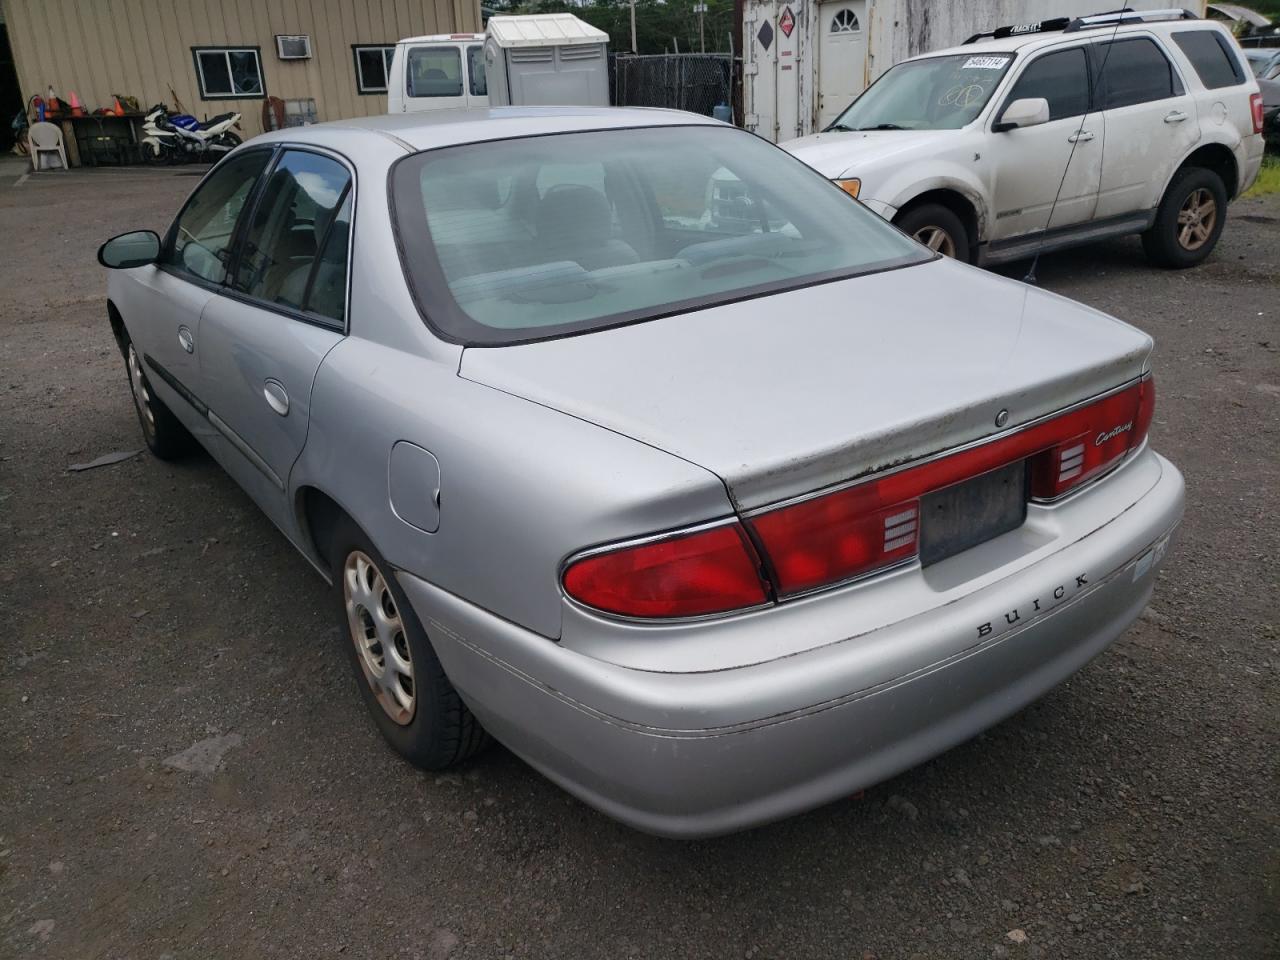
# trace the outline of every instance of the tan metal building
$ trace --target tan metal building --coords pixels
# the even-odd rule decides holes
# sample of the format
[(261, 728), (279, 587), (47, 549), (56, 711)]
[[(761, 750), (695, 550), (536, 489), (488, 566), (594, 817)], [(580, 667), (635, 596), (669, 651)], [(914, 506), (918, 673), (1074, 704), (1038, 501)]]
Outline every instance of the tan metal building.
[(23, 96), (44, 95), (50, 84), (61, 99), (75, 92), (88, 109), (111, 105), (113, 94), (133, 95), (143, 108), (161, 101), (174, 108), (175, 97), (188, 112), (202, 118), (232, 110), (241, 112), (245, 136), (261, 132), (264, 97), (313, 100), (318, 121), (383, 113), (386, 109), (386, 69), (391, 47), (400, 38), (427, 34), (481, 31), (480, 0), (49, 0), (0, 0)]

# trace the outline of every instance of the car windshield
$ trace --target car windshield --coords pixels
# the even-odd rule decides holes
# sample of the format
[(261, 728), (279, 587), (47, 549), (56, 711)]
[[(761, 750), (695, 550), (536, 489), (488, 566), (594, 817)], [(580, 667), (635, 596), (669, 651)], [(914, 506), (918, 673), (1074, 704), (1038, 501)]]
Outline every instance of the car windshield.
[(1012, 60), (1012, 54), (984, 54), (980, 55), (952, 55), (905, 62), (894, 66), (851, 104), (828, 128), (834, 130), (934, 130), (961, 128), (975, 119), (989, 100)]
[(422, 152), (399, 162), (393, 174), (393, 198), (400, 251), (413, 291), (428, 322), (450, 340), (478, 345), (523, 342), (673, 314), (794, 287), (926, 260), (929, 254), (799, 161), (753, 135), (717, 125), (606, 130), (485, 142)]

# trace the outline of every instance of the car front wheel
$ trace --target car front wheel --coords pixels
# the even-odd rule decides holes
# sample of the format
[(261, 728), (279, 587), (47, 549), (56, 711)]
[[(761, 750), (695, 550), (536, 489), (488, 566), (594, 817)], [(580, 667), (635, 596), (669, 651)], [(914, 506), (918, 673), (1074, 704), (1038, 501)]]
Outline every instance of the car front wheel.
[(966, 262), (970, 262), (970, 237), (961, 219), (948, 208), (939, 204), (926, 203), (909, 209), (895, 219), (894, 224), (902, 231), (933, 251)]
[(427, 769), (440, 769), (465, 760), (486, 746), (489, 737), (465, 705), (447, 677), (424, 630), (386, 561), (354, 522), (342, 518), (334, 535), (330, 559), (334, 577), (333, 590), (341, 632), (361, 694), (378, 728), (390, 745), (411, 763)]
[(124, 347), (125, 360), (134, 406), (148, 447), (154, 455), (161, 459), (172, 460), (184, 456), (194, 448), (194, 441), (190, 433), (154, 392), (143, 368), (142, 359), (131, 339), (125, 338)]
[(1202, 168), (1187, 168), (1175, 175), (1161, 202), (1153, 225), (1142, 236), (1144, 252), (1157, 265), (1175, 269), (1183, 269), (1197, 265), (1207, 258), (1216, 246), (1224, 225), (1228, 200), (1224, 184), (1216, 173)]

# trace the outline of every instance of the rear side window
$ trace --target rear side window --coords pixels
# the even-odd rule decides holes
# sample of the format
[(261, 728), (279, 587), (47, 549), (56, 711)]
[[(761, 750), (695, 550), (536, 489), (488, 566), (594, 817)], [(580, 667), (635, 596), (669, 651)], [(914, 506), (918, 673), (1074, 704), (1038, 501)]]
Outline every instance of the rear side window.
[(456, 47), (415, 47), (408, 52), (406, 75), (407, 94), (411, 97), (461, 97), (463, 93), (463, 84), (460, 52)]
[(483, 96), (487, 95), (486, 65), (482, 46), (477, 44), (467, 47), (467, 53), (470, 93), (474, 96)]
[(1048, 101), (1051, 121), (1086, 114), (1089, 108), (1089, 85), (1087, 60), (1084, 48), (1077, 47), (1047, 54), (1036, 59), (1024, 70), (1006, 101), (1006, 106), (1016, 100), (1026, 98), (1043, 98)]
[(341, 325), (345, 301), (346, 255), (350, 216), (348, 202), (350, 178), (346, 168), (333, 158), (293, 149), (284, 153), (272, 171), (254, 210), (233, 286), (239, 291), (262, 301), (318, 315)]
[(1140, 37), (1100, 45), (1096, 50), (1100, 73), (1101, 105), (1103, 109), (1111, 109), (1166, 99), (1182, 92), (1180, 83), (1176, 80), (1170, 61), (1152, 40)]
[(1245, 82), (1245, 75), (1238, 59), (1230, 49), (1228, 40), (1217, 31), (1200, 29), (1172, 33), (1174, 40), (1189, 60), (1206, 88), (1213, 89), (1237, 85)]

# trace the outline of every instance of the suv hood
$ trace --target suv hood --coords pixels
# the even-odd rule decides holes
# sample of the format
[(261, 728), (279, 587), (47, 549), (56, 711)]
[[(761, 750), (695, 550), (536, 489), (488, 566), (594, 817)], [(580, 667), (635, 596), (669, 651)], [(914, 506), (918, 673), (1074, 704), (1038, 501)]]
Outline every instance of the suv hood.
[[(761, 506), (994, 434), (996, 414), (1007, 408), (1011, 428), (1135, 378), (1145, 369), (1151, 338), (1116, 319), (1055, 295), (942, 258), (927, 263), (593, 333), (524, 345), (465, 349), (459, 375), (580, 418), (703, 466), (721, 477), (740, 510)], [(565, 456), (565, 470), (574, 469), (564, 451), (547, 450), (549, 457)]]
[(845, 176), (857, 176), (871, 163), (896, 165), (902, 162), (904, 155), (923, 151), (934, 151), (941, 140), (953, 137), (960, 132), (955, 130), (933, 131), (834, 131), (819, 133), (782, 143), (781, 147), (828, 178), (833, 179)]

